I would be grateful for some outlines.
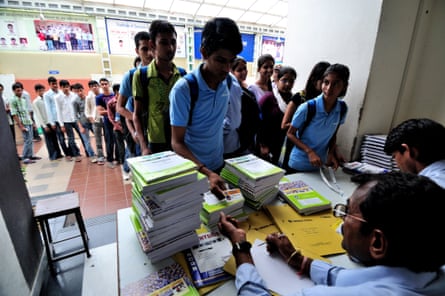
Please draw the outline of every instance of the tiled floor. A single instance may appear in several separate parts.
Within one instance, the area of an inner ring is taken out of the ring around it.
[[[36,155],[42,157],[42,159],[33,164],[26,165],[26,174],[25,178],[30,197],[55,193],[69,190],[73,190],[79,193],[82,216],[86,219],[116,213],[117,210],[131,206],[131,182],[123,180],[121,167],[110,168],[106,165],[98,165],[90,162],[88,158],[84,157],[81,162],[69,162],[64,159],[56,161],[50,161],[43,141],[34,143],[34,150]],[[17,145],[17,149],[20,155],[22,149],[22,145]],[[84,151],[81,147],[81,153]]]
[[[100,295],[99,291],[107,290],[107,295],[117,295],[116,222],[116,213],[118,209],[126,208],[131,206],[131,181],[123,181],[121,167],[110,168],[106,165],[98,165],[90,162],[89,158],[83,157],[81,162],[68,161],[64,159],[56,161],[49,161],[45,143],[43,141],[34,143],[35,155],[43,158],[35,163],[23,166],[26,172],[25,176],[26,184],[30,197],[34,197],[71,190],[78,192],[80,199],[81,211],[88,231],[90,252],[94,255],[88,259],[84,254],[65,259],[57,263],[57,276],[48,275],[43,284],[40,294],[41,296],[64,295],[68,296],[89,295]],[[61,221],[55,229],[55,239],[73,229]],[[20,143],[17,147],[18,155],[22,152],[23,147]],[[83,155],[85,155],[79,139],[77,141]]]

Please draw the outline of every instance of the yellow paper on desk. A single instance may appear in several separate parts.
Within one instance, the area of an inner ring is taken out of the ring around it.
[[[260,239],[264,240],[266,236],[271,233],[278,232],[280,231],[274,222],[268,214],[261,210],[251,213],[245,221],[238,223],[238,226],[244,230],[247,233],[252,230],[260,232],[266,234],[261,238]]]
[[[346,253],[345,251],[341,246],[342,237],[331,227],[338,222],[338,218],[334,217],[331,213],[322,213],[305,216],[299,214],[288,205],[270,206],[266,206],[266,208],[272,217],[273,220],[280,230],[287,235],[294,247],[324,256]]]

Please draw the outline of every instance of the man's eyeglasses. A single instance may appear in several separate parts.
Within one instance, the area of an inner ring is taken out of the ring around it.
[[[348,213],[348,206],[344,204],[336,204],[334,207],[333,211],[333,215],[336,217],[342,218],[343,219],[347,216],[348,216],[356,220],[366,223],[368,223],[365,219],[349,214]]]

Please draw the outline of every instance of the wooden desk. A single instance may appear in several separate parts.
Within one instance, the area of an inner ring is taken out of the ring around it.
[[[134,282],[143,278],[149,274],[174,262],[170,257],[155,264],[151,263],[146,254],[142,251],[130,220],[131,208],[127,208],[117,211],[117,234],[119,291],[128,284]],[[311,186],[321,194],[330,199],[333,205],[340,202],[344,203],[354,190],[356,185],[350,182],[350,176],[340,171],[336,172],[337,182],[345,193],[343,197],[331,190],[322,180],[318,172],[310,173],[299,173],[286,176],[291,180],[302,180]],[[228,295],[236,295],[236,289],[233,280],[216,289],[207,295],[213,296]],[[356,265],[348,259],[346,255],[328,257],[334,264],[346,267],[355,267]],[[278,199],[273,202],[278,204],[281,203]]]

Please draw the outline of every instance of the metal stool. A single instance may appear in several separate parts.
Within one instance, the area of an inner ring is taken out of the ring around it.
[[[88,237],[80,209],[78,193],[75,192],[71,193],[67,193],[51,198],[38,200],[35,206],[34,212],[34,216],[40,226],[45,246],[49,266],[52,273],[55,274],[55,269],[53,265],[54,262],[74,256],[82,253],[86,253],[87,257],[91,257],[88,244]],[[48,221],[49,219],[67,215],[71,214],[75,215],[80,234],[57,241],[53,241],[50,227]],[[80,249],[69,252],[56,255],[54,249],[54,245],[58,243],[79,237],[82,237],[83,247]]]

